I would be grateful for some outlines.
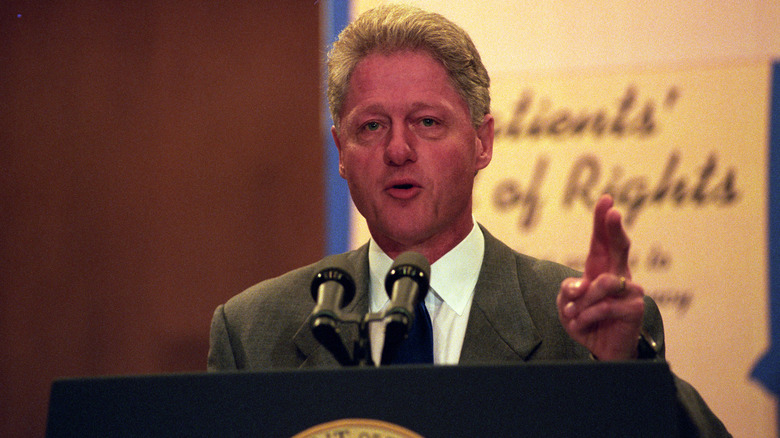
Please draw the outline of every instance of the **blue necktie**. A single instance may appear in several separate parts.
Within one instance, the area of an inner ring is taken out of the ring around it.
[[[392,364],[433,364],[433,343],[432,324],[429,314],[423,301],[416,306],[415,313],[415,318],[408,334],[408,338],[401,342],[395,357],[392,361]]]

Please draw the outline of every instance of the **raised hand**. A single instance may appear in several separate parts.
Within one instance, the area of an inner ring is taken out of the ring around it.
[[[572,338],[586,347],[598,360],[622,360],[635,358],[637,354],[637,343],[641,328],[644,310],[643,290],[639,285],[632,282],[628,261],[630,241],[622,225],[620,212],[613,208],[613,199],[608,195],[603,195],[596,204],[590,248],[582,278],[571,278],[564,280],[557,298],[558,315],[563,326]]]

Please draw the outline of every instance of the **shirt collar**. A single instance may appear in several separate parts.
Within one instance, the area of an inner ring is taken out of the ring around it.
[[[475,220],[473,228],[464,240],[434,263],[431,267],[431,288],[441,300],[454,310],[458,315],[462,315],[474,291],[481,267],[484,254],[484,237]],[[389,300],[384,287],[384,281],[387,273],[392,265],[393,261],[379,246],[372,238],[369,243],[370,297],[370,312],[377,312],[382,309]]]

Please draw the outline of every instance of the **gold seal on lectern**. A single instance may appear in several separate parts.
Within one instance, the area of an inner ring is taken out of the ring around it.
[[[295,435],[291,438],[423,438],[422,436],[403,427],[390,423],[382,421],[370,419],[342,419],[317,425]]]

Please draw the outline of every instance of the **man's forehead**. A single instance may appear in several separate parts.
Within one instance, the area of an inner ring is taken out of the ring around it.
[[[402,104],[403,105],[393,105],[398,109],[403,109],[411,112],[421,110],[445,110],[450,108],[450,105],[443,101],[414,101]],[[387,104],[382,102],[370,102],[358,103],[353,108],[352,112],[359,113],[379,113],[386,112],[394,108]]]
[[[387,111],[391,108],[412,111],[420,109],[451,109],[455,106],[466,105],[465,102],[450,102],[462,100],[443,65],[426,51],[420,50],[404,50],[389,53],[375,52],[364,57],[353,70],[347,85],[345,103],[346,115],[357,112],[378,112]]]
[[[370,51],[362,55],[353,68],[353,70],[358,66],[368,60],[380,58],[394,58],[398,57],[409,58],[426,58],[431,61],[443,66],[434,54],[425,48],[415,48],[409,47],[407,48],[386,49],[378,48]]]

